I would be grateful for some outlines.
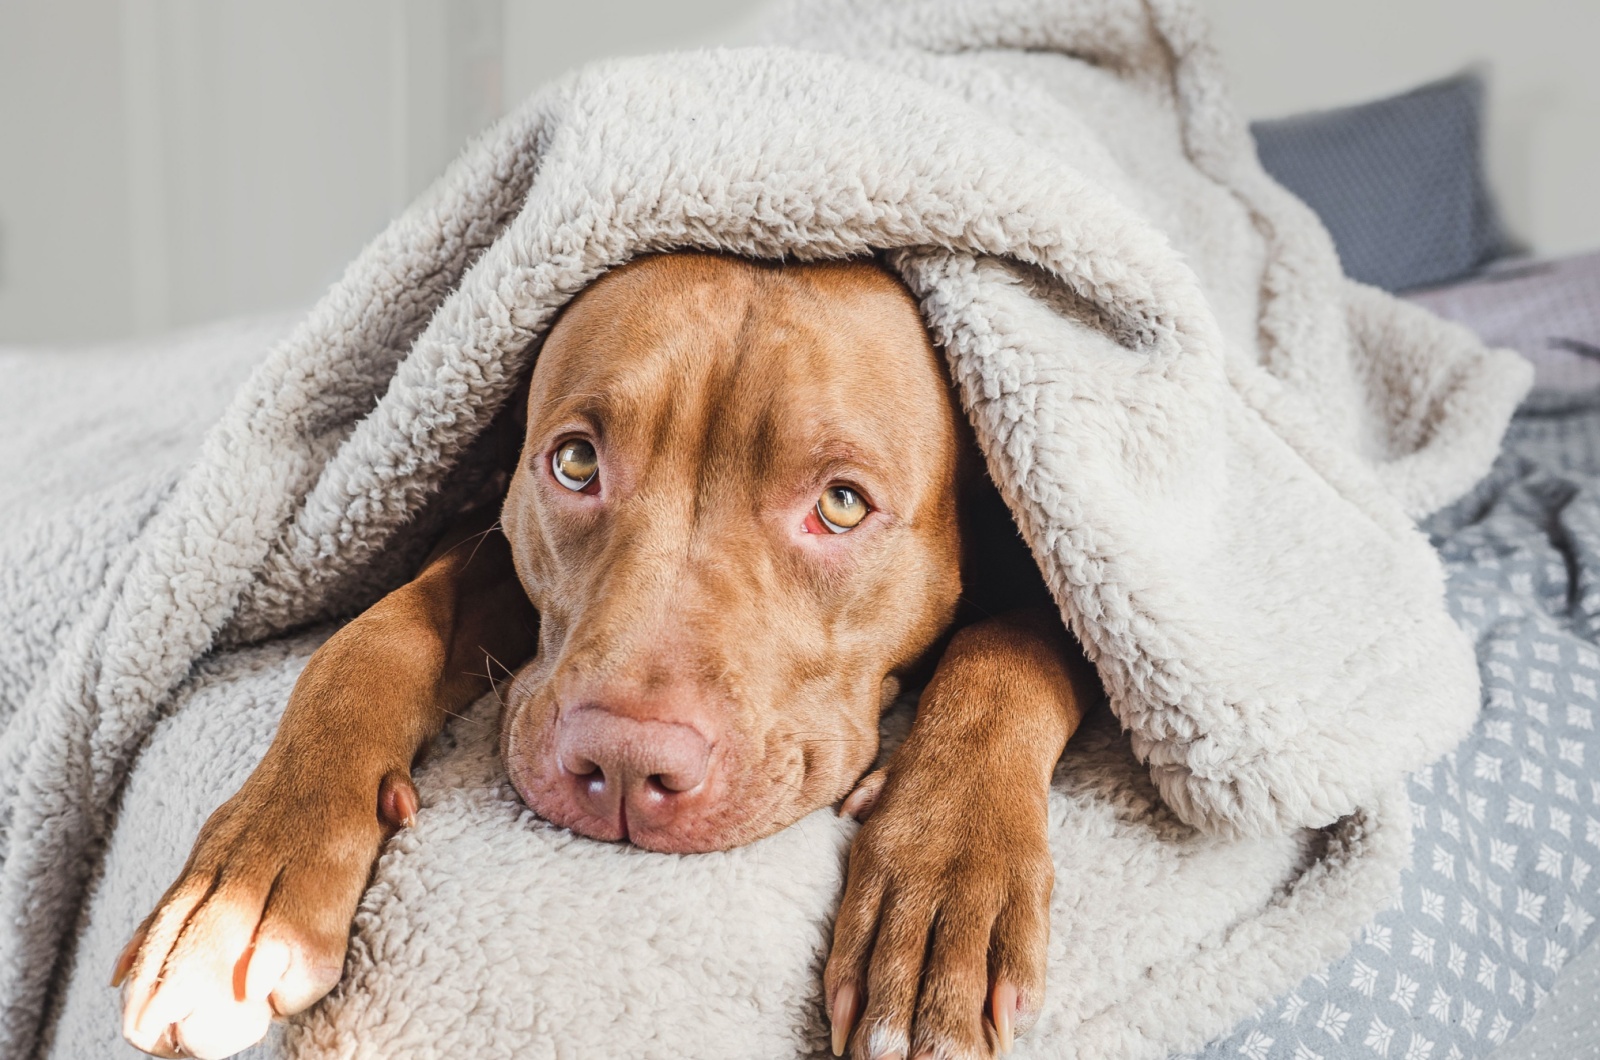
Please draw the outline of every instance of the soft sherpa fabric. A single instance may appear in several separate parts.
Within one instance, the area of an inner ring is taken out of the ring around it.
[[[775,20],[780,46],[602,63],[554,85],[486,134],[376,242],[257,372],[207,438],[199,458],[104,574],[100,590],[5,724],[0,889],[0,1052],[33,1051],[66,970],[95,858],[138,750],[198,659],[359,607],[402,578],[450,509],[479,484],[473,443],[528,366],[559,307],[604,270],[645,252],[691,247],[798,260],[881,253],[921,300],[999,483],[1069,622],[1097,665],[1129,743],[1086,736],[1055,803],[1060,874],[1049,1042],[1090,1055],[1149,1055],[1205,1040],[1333,954],[1392,888],[1406,853],[1400,777],[1454,745],[1472,722],[1479,690],[1469,643],[1444,610],[1439,560],[1411,523],[1481,477],[1529,374],[1526,364],[1417,309],[1342,279],[1330,240],[1307,209],[1266,178],[1224,93],[1198,15],[1183,1],[811,0]],[[813,982],[844,833],[820,817],[741,852],[670,861],[553,834],[508,802],[492,762],[467,746],[424,786],[432,817],[396,847],[368,902],[346,992],[301,1025],[300,1049],[363,1041],[376,1025],[469,1049],[758,1056],[820,1044]],[[564,926],[607,912],[617,920],[575,995],[554,972]],[[449,954],[475,999],[409,1023],[383,1004],[451,974],[426,958]],[[1175,882],[1216,892],[1203,914],[1171,890]],[[716,929],[754,915],[760,947]],[[728,998],[709,1041],[703,999]]]

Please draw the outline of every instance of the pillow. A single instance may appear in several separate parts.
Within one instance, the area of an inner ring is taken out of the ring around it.
[[[1445,282],[1468,274],[1509,250],[1485,178],[1482,161],[1483,79],[1472,71],[1364,105],[1253,123],[1252,130],[1264,169],[1313,208],[1333,236],[1346,273],[1354,279],[1392,291]]]

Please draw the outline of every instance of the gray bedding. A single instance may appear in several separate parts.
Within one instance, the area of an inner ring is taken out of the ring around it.
[[[1202,1056],[1306,1060],[1359,1057],[1447,1060],[1487,1056],[1526,1025],[1567,962],[1595,940],[1600,911],[1600,634],[1600,390],[1535,395],[1515,420],[1493,473],[1468,496],[1430,521],[1429,530],[1448,563],[1452,611],[1477,639],[1486,706],[1474,733],[1455,753],[1412,778],[1415,854],[1398,901],[1368,927],[1347,957],[1318,974],[1207,1049]]]
[[[1416,814],[1416,857],[1396,906],[1381,914],[1342,961],[1310,979],[1200,1054],[1206,1057],[1289,1058],[1381,1057],[1437,1060],[1489,1056],[1526,1024],[1564,966],[1593,943],[1600,911],[1600,699],[1600,389],[1565,395],[1536,395],[1513,424],[1506,448],[1490,476],[1471,495],[1432,521],[1431,530],[1449,565],[1454,613],[1477,637],[1487,705],[1475,732],[1455,754],[1418,775],[1410,786]],[[254,333],[197,335],[166,349],[108,351],[87,359],[0,355],[0,368],[13,384],[0,396],[30,402],[58,399],[80,417],[67,442],[103,449],[107,474],[153,458],[136,454],[139,441],[118,434],[118,372],[157,373],[183,381],[159,455],[175,469],[190,455],[198,435],[280,323]],[[262,703],[258,725],[218,736],[246,756],[266,739],[279,703]],[[20,465],[44,459],[50,447],[35,439],[0,437],[0,455]],[[105,499],[116,491],[112,482],[65,483],[51,503],[75,510],[85,494]],[[178,857],[198,821],[173,820],[162,827]],[[279,648],[286,682],[311,644],[294,641]],[[223,792],[239,778],[218,767],[206,782]],[[128,498],[129,530],[136,527],[142,498]],[[109,992],[95,991],[93,1003],[110,1005]],[[1575,963],[1593,963],[1596,946]],[[1573,1046],[1546,1055],[1577,1056]],[[103,968],[80,970],[98,981]]]
[[[1440,315],[1468,325],[1491,345],[1513,347],[1534,363],[1536,374],[1535,389],[1577,390],[1600,386],[1600,252],[1558,260],[1509,261],[1492,267],[1483,274],[1465,282],[1409,293],[1406,297]]]

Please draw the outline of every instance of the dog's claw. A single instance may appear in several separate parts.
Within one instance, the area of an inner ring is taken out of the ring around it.
[[[290,967],[292,956],[287,945],[277,939],[265,939],[256,944],[250,953],[243,984],[242,999],[250,1001],[266,1001]]]
[[[140,948],[144,940],[145,933],[142,929],[137,931],[123,949],[117,959],[110,982],[111,988],[118,988],[122,986],[136,959]]]
[[[1018,1005],[1018,990],[1012,983],[1002,980],[995,985],[992,997],[992,1013],[996,1034],[998,1051],[1002,1055],[1007,1055],[1012,1051],[1014,1040],[1013,1022]]]
[[[839,812],[839,816],[850,816],[861,820],[863,807],[870,800],[870,794],[865,788],[857,787],[842,803]]]
[[[419,806],[419,797],[409,776],[398,772],[391,772],[384,777],[379,787],[379,816],[387,824],[394,828],[414,827]]]
[[[857,990],[853,984],[846,984],[838,989],[830,1014],[831,1034],[831,1049],[834,1057],[842,1057],[848,1042],[856,1016]]]
[[[850,816],[864,822],[874,810],[881,794],[886,778],[886,773],[882,770],[877,770],[865,776],[840,806],[839,816]]]

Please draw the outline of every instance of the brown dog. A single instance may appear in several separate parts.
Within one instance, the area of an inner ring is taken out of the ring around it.
[[[208,820],[183,871],[117,962],[127,1040],[158,1055],[224,1056],[258,1040],[272,1016],[299,1012],[330,990],[340,976],[351,920],[384,838],[418,810],[408,771],[447,719],[488,689],[486,658],[522,666],[506,690],[501,748],[511,783],[539,815],[588,836],[681,853],[746,844],[834,801],[866,821],[854,844],[825,983],[836,1051],[858,1056],[991,1056],[1036,1015],[1042,994],[1053,869],[1047,842],[1047,781],[1095,686],[988,479],[912,298],[889,273],[870,263],[771,266],[706,254],[647,257],[610,273],[576,298],[547,337],[530,382],[522,446],[500,514],[466,518],[416,576],[331,637],[306,665],[266,757],[241,790]],[[905,685],[926,682],[911,735],[885,768],[872,774],[880,714]]]

